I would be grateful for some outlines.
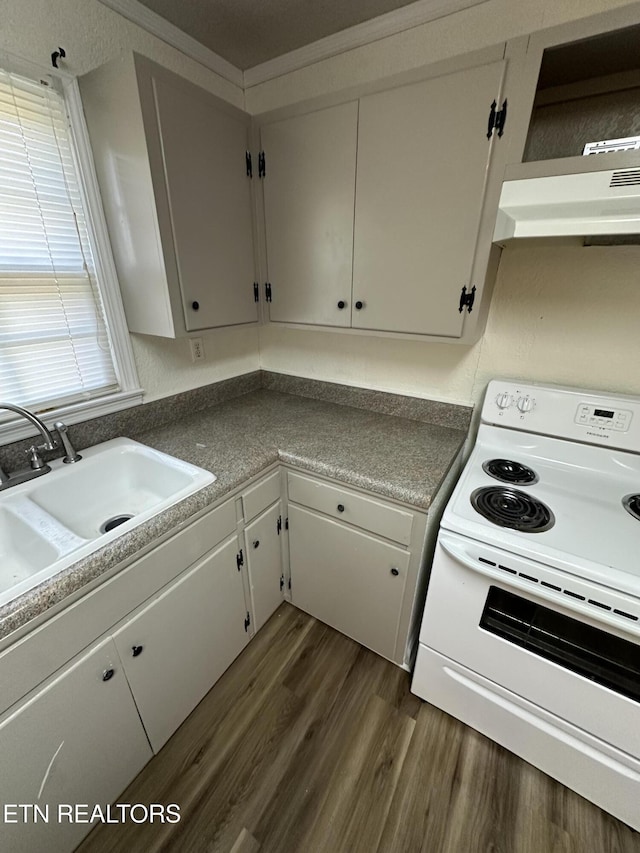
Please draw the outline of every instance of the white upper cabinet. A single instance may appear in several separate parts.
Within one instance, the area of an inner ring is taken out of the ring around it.
[[[200,88],[163,74],[161,79],[152,77],[157,125],[161,150],[164,182],[160,182],[159,194],[166,188],[178,274],[187,330],[195,330],[255,321],[257,314],[253,293],[254,265],[251,223],[251,191],[246,169],[248,118],[226,107]],[[200,307],[194,311],[194,300]]]
[[[353,328],[455,337],[461,336],[465,314],[459,311],[460,289],[473,287],[472,273],[492,140],[487,139],[487,122],[491,100],[499,95],[505,62],[495,62],[364,97],[360,100],[353,284]]]
[[[485,318],[492,274],[500,254],[490,247],[506,145],[496,132],[487,133],[493,104],[498,115],[504,102],[505,45],[428,69],[420,81],[415,73],[385,91],[364,92],[359,100],[296,115],[275,113],[259,119],[267,170],[263,183],[268,275],[272,297],[267,316],[271,322],[319,325],[471,343],[478,335],[481,317]]]
[[[81,91],[129,328],[133,332],[177,338],[193,331],[258,321],[253,287],[255,275],[252,228],[251,180],[247,174],[245,155],[249,145],[250,117],[203,89],[134,53],[102,66],[81,79]]]
[[[268,279],[272,288],[269,315],[271,321],[349,327],[351,317],[354,195],[355,188],[358,105],[356,101],[263,125],[260,132],[266,163],[264,186]]]

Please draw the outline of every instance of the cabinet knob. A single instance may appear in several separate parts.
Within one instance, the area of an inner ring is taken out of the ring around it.
[[[132,646],[132,656],[135,657],[139,656],[142,652],[144,647],[141,645],[136,645]]]
[[[252,544],[253,544],[253,548],[256,549],[259,547],[260,541],[258,540],[254,540]]]
[[[337,511],[341,513],[343,513],[345,509],[344,505],[342,504],[338,504],[337,507]]]
[[[104,670],[102,676],[102,680],[105,682],[111,679],[115,673],[115,671],[112,667],[108,669]]]
[[[357,310],[361,310],[364,306],[364,302],[359,300],[355,302],[355,307]]]
[[[200,306],[198,301],[193,301],[191,306],[194,311],[200,310],[199,309]]]
[[[347,303],[343,300],[339,300],[337,304],[338,310],[339,308],[341,310],[345,308],[346,304]]]
[[[390,571],[393,576],[397,576],[399,575],[399,571],[397,568],[393,567]]]

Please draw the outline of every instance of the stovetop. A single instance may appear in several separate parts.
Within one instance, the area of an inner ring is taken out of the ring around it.
[[[542,414],[546,389],[535,387],[536,407],[540,416],[535,420],[535,428],[541,432],[546,429],[564,432],[562,412],[570,413],[566,436],[557,437],[529,432],[526,428],[531,422],[511,412],[506,413],[518,426],[506,428],[486,421],[495,418],[495,392],[504,393],[505,383],[491,382],[483,409],[483,419],[474,448],[445,511],[441,524],[443,528],[631,594],[640,597],[640,521],[629,512],[640,505],[640,501],[630,500],[626,509],[624,499],[640,493],[640,451],[623,450],[594,443],[599,431],[585,441],[575,440],[576,420],[588,394],[563,389],[562,393],[571,397],[559,407],[554,405],[546,425]],[[606,398],[607,409],[592,394],[588,404],[597,412],[625,411],[627,424],[640,425],[640,402],[626,398]],[[622,436],[613,435],[614,442],[633,446],[637,439],[628,428]],[[492,509],[497,509],[506,517],[500,521],[491,520]],[[511,482],[503,483],[496,477],[503,473]],[[620,433],[614,426],[605,425],[609,433]],[[488,465],[492,460],[502,460],[498,465]],[[526,523],[518,525],[519,517]]]

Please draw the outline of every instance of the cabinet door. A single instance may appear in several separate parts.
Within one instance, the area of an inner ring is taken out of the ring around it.
[[[409,552],[362,532],[296,506],[289,505],[289,533],[292,603],[307,612],[389,659],[393,659],[409,560]]]
[[[242,578],[237,566],[236,557],[239,548],[237,540],[233,539],[206,557],[120,628],[113,636],[142,720],[154,752],[159,750],[246,645],[249,636],[245,621],[247,611],[245,603]]]
[[[250,179],[246,173],[245,155],[247,150],[249,117],[225,105],[204,90],[173,75],[152,72],[157,128],[160,137],[162,165],[179,283],[187,331],[258,321],[253,291],[254,273]]]
[[[269,317],[274,321],[340,326],[350,326],[357,126],[357,101],[265,125],[261,129],[261,140],[266,158],[264,189],[268,274],[272,289],[272,301],[269,305]]]
[[[88,823],[70,823],[68,817],[58,822],[58,805],[88,804],[87,821],[95,804],[105,807],[116,799],[152,755],[113,642],[106,640],[66,668],[46,686],[0,722],[0,803],[5,804],[37,804],[45,814],[48,809],[48,822],[36,817],[33,812],[10,812],[17,823],[3,821],[0,830],[0,848],[13,853],[40,851],[72,851],[92,826]],[[105,681],[102,674],[113,669],[113,676]]]
[[[353,311],[353,328],[458,337],[462,334],[464,315],[458,311],[462,286],[469,288],[475,283],[470,280],[479,228],[489,159],[495,136],[487,140],[487,123],[491,101],[499,97],[505,62],[496,62],[365,97],[360,101],[355,229],[353,301],[363,306]]]
[[[284,599],[281,581],[283,574],[281,544],[281,537],[278,522],[281,517],[281,504],[278,502],[245,528],[245,536],[249,578],[255,631],[259,630]]]

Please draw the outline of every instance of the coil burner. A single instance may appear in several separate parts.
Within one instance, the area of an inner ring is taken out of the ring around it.
[[[622,504],[629,514],[633,516],[636,520],[640,520],[640,493],[628,495],[622,499]]]
[[[482,465],[483,470],[490,476],[497,480],[514,485],[530,485],[538,482],[538,476],[534,470],[523,464],[512,460],[498,458],[486,461]]]
[[[475,510],[488,520],[500,526],[523,532],[542,532],[550,529],[556,523],[552,512],[545,504],[528,494],[517,489],[504,487],[485,487],[474,490],[471,495],[471,503]]]

